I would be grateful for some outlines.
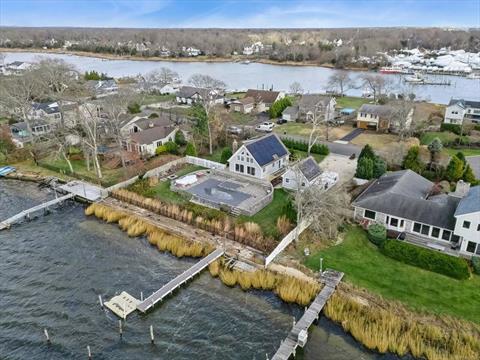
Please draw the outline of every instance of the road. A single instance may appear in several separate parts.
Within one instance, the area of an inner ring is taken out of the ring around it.
[[[320,141],[316,143],[325,144],[329,149],[331,153],[339,155],[347,156],[348,157],[354,154],[358,157],[361,151],[361,147],[355,145],[349,144],[343,144],[332,142]],[[308,143],[308,138],[304,136],[296,135],[288,135],[278,134],[281,138],[292,139],[296,141],[300,141]]]

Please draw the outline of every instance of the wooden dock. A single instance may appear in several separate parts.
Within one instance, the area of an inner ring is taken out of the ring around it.
[[[187,270],[166,284],[161,288],[148,297],[143,301],[136,305],[138,310],[144,313],[155,306],[159,302],[161,301],[179,287],[199,273],[204,269],[211,263],[220,257],[224,254],[224,249],[217,249],[200,260]]]
[[[7,229],[13,224],[28,217],[32,214],[43,209],[47,209],[52,206],[74,197],[76,194],[71,193],[57,198],[38,205],[26,210],[24,210],[17,214],[1,222],[0,223],[0,230]]]
[[[343,277],[344,273],[328,270],[323,273],[324,286],[323,288],[298,322],[295,324],[285,340],[281,344],[277,351],[271,360],[288,360],[291,356],[295,356],[296,347],[300,346],[302,347],[306,344],[308,337],[308,330],[315,320],[318,320],[321,311]]]

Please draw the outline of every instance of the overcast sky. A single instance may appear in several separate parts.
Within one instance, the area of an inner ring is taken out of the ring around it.
[[[480,0],[334,0],[268,0],[264,1],[252,0],[142,0],[136,1],[114,0],[0,0],[0,26],[66,26],[91,27],[183,28],[187,27],[200,28],[212,27],[229,28],[305,28],[407,26],[480,27]]]

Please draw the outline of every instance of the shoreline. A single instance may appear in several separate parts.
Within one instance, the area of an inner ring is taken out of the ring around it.
[[[9,48],[0,48],[0,52],[4,52],[23,53],[21,52],[47,54],[70,55],[94,58],[105,60],[112,60],[147,61],[160,62],[197,63],[241,63],[248,60],[251,64],[256,63],[268,65],[300,67],[312,67],[325,68],[335,70],[361,71],[369,72],[370,70],[366,68],[356,67],[348,67],[337,69],[331,64],[320,64],[313,62],[308,62],[276,61],[264,58],[258,59],[252,59],[243,57],[238,55],[230,57],[213,57],[205,56],[173,58],[174,57],[159,57],[153,56],[147,57],[127,55],[116,55],[101,53],[97,53],[81,51],[75,51],[59,49]]]

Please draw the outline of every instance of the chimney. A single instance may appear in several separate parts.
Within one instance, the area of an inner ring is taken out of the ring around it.
[[[466,182],[462,181],[464,180],[459,180],[456,185],[456,187],[455,192],[449,194],[452,196],[458,197],[459,198],[463,198],[469,191],[470,187],[470,183]]]
[[[232,143],[232,152],[235,153],[238,149],[238,143],[236,139],[234,139]]]

